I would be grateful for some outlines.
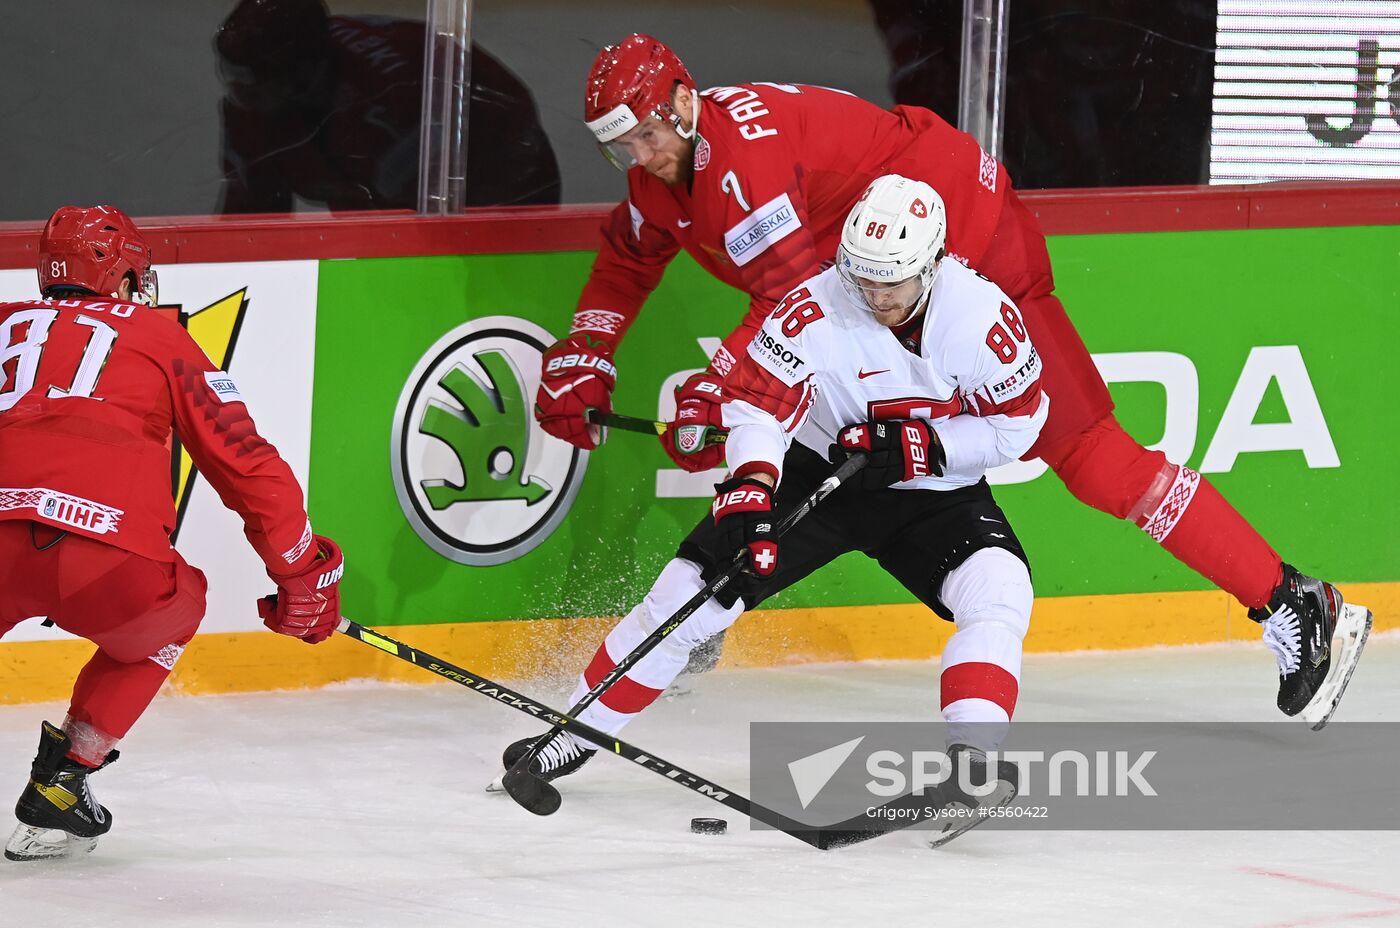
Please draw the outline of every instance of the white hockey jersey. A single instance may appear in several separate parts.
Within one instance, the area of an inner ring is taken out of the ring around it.
[[[988,469],[1017,459],[1034,443],[1047,416],[1050,399],[1041,389],[1041,361],[1014,303],[993,283],[954,260],[944,259],[931,290],[916,354],[846,291],[834,267],[811,278],[779,302],[725,382],[724,424],[730,428],[725,457],[732,473],[767,470],[779,477],[783,458],[793,438],[825,457],[839,429],[858,422],[920,418],[932,424],[946,452],[945,475],[921,477],[895,484],[896,488],[947,490],[976,483]]]

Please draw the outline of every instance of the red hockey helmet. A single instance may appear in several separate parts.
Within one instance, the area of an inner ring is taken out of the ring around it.
[[[47,296],[52,288],[67,287],[81,288],[103,296],[115,296],[123,278],[132,278],[132,300],[154,306],[157,301],[157,279],[152,264],[152,251],[131,219],[119,209],[107,206],[86,207],[66,206],[57,210],[49,220],[42,234],[38,270],[40,292]]]
[[[585,96],[585,120],[601,148],[613,163],[625,170],[635,162],[624,146],[613,145],[619,138],[653,116],[671,124],[682,137],[688,138],[694,134],[695,126],[683,131],[671,103],[674,87],[679,83],[691,93],[698,122],[698,98],[694,79],[676,54],[666,45],[653,37],[634,33],[615,45],[605,47],[596,58],[588,79]]]

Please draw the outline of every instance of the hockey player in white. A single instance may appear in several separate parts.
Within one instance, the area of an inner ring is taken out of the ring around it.
[[[927,183],[890,174],[875,181],[847,217],[835,266],[806,281],[776,307],[728,379],[723,423],[730,428],[726,454],[731,477],[717,486],[712,516],[691,532],[645,598],[612,630],[581,677],[571,702],[575,702],[747,546],[749,570],[701,608],[583,712],[581,721],[617,733],[684,670],[691,648],[731,625],[742,612],[848,551],[859,550],[879,563],[932,610],[958,625],[942,656],[940,705],[950,728],[950,754],[975,767],[1004,734],[1014,711],[1033,595],[1025,554],[984,479],[985,470],[1016,459],[1034,443],[1051,400],[1040,389],[1040,360],[1013,303],[996,285],[944,255],[946,221],[942,199]],[[829,473],[833,460],[859,448],[869,453],[869,463],[779,541],[771,536],[775,513],[789,510]],[[531,771],[547,780],[574,772],[595,752],[565,731],[531,762]],[[507,769],[524,754],[534,739],[523,739],[505,750]]]

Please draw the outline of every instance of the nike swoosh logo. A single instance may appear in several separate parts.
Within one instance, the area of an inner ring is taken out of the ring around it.
[[[677,220],[677,226],[682,229],[687,228],[691,225],[693,221],[683,220]]]
[[[884,369],[867,372],[862,370],[858,370],[858,379],[863,379],[880,374],[889,372],[889,369]]]
[[[993,519],[985,516],[978,517],[983,521],[991,522],[995,524],[1001,524],[1000,520]]]

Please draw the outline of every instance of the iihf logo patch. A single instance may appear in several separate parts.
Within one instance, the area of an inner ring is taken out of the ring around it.
[[[705,429],[704,425],[686,425],[678,428],[676,435],[676,447],[683,454],[693,454],[700,450]]]

